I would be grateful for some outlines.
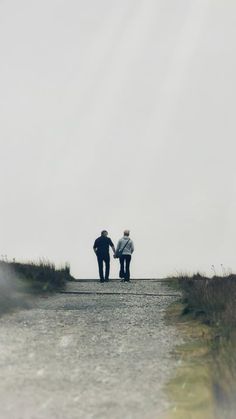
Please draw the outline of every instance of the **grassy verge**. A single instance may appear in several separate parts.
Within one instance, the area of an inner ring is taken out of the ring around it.
[[[197,320],[193,319],[188,315],[183,315],[184,306],[182,302],[178,302],[169,307],[166,318],[167,322],[175,325],[179,330],[183,339],[183,343],[175,348],[173,355],[177,360],[177,368],[173,379],[168,384],[165,388],[172,403],[172,407],[164,419],[213,419],[213,395],[211,389],[211,366],[209,356],[209,342],[212,337],[210,328]]]
[[[176,355],[181,362],[175,378],[169,385],[169,389],[174,405],[170,418],[195,418],[207,419],[215,418],[236,419],[236,404],[235,400],[236,380],[236,275],[208,278],[198,274],[191,277],[184,276],[176,278],[179,286],[183,293],[183,300],[180,305],[171,307],[168,317],[176,320],[188,342],[176,349]]]
[[[8,262],[0,261],[0,274],[2,283],[4,283],[5,288],[22,290],[23,289],[32,292],[51,292],[63,288],[68,280],[73,279],[70,273],[70,267],[66,265],[57,270],[53,263],[42,261],[37,262],[39,263],[31,262],[26,263]]]

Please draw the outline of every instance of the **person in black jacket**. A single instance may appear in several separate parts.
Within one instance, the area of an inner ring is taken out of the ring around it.
[[[99,237],[95,240],[93,248],[95,253],[97,257],[98,263],[100,282],[109,281],[110,266],[110,262],[109,247],[111,247],[113,251],[114,255],[115,253],[115,249],[114,245],[112,241],[108,236],[108,232],[105,230],[103,230],[100,237]],[[103,265],[105,262],[105,277],[104,274],[103,269]]]

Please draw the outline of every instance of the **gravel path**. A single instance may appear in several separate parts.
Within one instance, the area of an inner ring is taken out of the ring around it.
[[[66,290],[72,294],[58,294],[51,297],[38,299],[30,310],[23,310],[2,316],[0,320],[0,369],[1,373],[0,390],[1,397],[0,412],[0,419],[81,419],[93,418],[100,419],[148,419],[161,418],[169,405],[163,387],[173,373],[176,362],[171,353],[173,346],[181,340],[175,328],[165,324],[164,317],[167,306],[177,298],[166,284],[155,281],[139,281],[127,284],[118,281],[102,284],[95,282],[84,282],[70,283]]]

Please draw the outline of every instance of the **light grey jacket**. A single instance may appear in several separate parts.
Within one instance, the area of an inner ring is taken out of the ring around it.
[[[122,253],[124,255],[130,255],[132,254],[134,250],[134,246],[133,242],[129,237],[125,236],[119,240],[116,248],[116,252],[122,250],[126,243],[127,243],[128,239],[129,241]]]

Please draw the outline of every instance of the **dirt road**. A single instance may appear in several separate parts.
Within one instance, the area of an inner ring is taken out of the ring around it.
[[[166,324],[164,318],[167,307],[178,297],[167,285],[153,280],[147,281],[137,280],[128,285],[118,281],[102,284],[95,282],[84,282],[70,283],[67,288],[68,294],[57,294],[48,298],[40,298],[33,302],[30,310],[21,310],[3,315],[0,320],[0,369],[1,373],[0,390],[1,397],[0,410],[0,419],[126,419],[161,418],[170,404],[162,388],[174,372],[176,361],[172,354],[173,346],[181,340],[176,329]]]

